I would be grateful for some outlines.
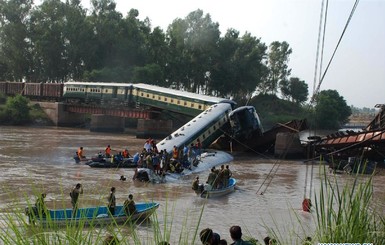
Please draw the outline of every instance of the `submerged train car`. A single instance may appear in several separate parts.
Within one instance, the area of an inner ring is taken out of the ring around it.
[[[232,110],[232,103],[219,103],[211,106],[203,112],[184,125],[167,137],[161,141],[157,145],[158,150],[165,150],[169,153],[171,153],[175,145],[179,150],[185,146],[189,146],[192,144],[197,144],[199,139],[202,146],[202,148],[206,148],[220,136],[225,132],[230,132],[229,114]]]

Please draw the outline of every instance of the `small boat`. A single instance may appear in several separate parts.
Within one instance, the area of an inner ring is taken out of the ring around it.
[[[127,216],[124,210],[123,205],[119,205],[115,207],[115,215],[112,216],[108,214],[108,208],[105,206],[99,206],[83,208],[79,208],[76,213],[75,217],[72,217],[72,209],[62,209],[48,210],[48,215],[44,217],[39,217],[36,211],[36,207],[26,207],[25,211],[30,223],[34,223],[34,221],[44,226],[58,226],[75,225],[94,226],[98,225],[119,224],[123,224],[132,221],[141,220],[149,218],[152,213],[159,207],[159,203],[153,202],[145,202],[141,203],[137,203],[135,204],[137,212],[132,215]]]
[[[200,193],[198,192],[197,194],[201,196],[199,197],[206,198],[210,198],[223,196],[228,194],[234,191],[235,189],[236,183],[236,179],[232,178],[230,178],[229,181],[229,185],[226,187],[225,187],[218,189],[212,189],[211,186],[207,185],[204,186],[204,190]]]

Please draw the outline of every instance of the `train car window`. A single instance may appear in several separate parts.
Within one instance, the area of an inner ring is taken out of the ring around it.
[[[180,100],[178,100],[177,102],[178,106],[180,104]]]
[[[161,96],[158,96],[158,100],[161,100]]]
[[[149,98],[151,96],[148,94],[145,96]]]
[[[108,89],[105,89],[105,93],[108,93]]]
[[[143,91],[141,94],[142,98],[144,95]]]
[[[198,109],[202,109],[202,105],[198,105]]]
[[[187,102],[185,100],[184,105],[185,106],[187,106]]]
[[[216,126],[214,124],[213,129],[216,130]]]
[[[167,98],[165,96],[164,101],[167,101]]]
[[[207,138],[206,137],[204,133],[203,135],[203,139]]]
[[[191,103],[191,107],[194,107],[194,103]]]
[[[171,99],[171,103],[175,102],[173,101],[175,100]]]
[[[155,95],[152,95],[152,98],[155,99]]]

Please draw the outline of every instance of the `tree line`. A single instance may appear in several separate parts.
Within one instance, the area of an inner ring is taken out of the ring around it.
[[[32,0],[0,0],[0,80],[35,82],[49,82],[60,83],[71,80],[110,82],[139,82],[204,94],[234,99],[236,101],[249,100],[257,94],[279,96],[285,100],[301,105],[307,101],[309,93],[307,83],[297,77],[290,77],[291,71],[288,65],[292,50],[286,41],[275,41],[267,45],[260,39],[247,32],[242,35],[237,30],[230,28],[222,36],[219,27],[219,23],[212,21],[210,14],[205,14],[199,9],[190,13],[184,18],[176,18],[165,31],[158,27],[153,28],[149,19],[138,20],[139,11],[133,8],[124,16],[116,10],[116,3],[112,0],[91,0],[90,10],[83,8],[78,0],[45,0],[39,5],[34,5]]]

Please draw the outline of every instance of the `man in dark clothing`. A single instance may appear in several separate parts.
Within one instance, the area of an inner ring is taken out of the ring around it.
[[[203,245],[218,245],[220,240],[220,236],[218,233],[214,233],[210,228],[206,228],[206,229],[201,230],[200,235],[200,239]]]
[[[133,199],[133,195],[131,194],[130,193],[127,200],[125,200],[124,205],[124,210],[127,216],[131,216],[132,215],[136,212],[136,208],[135,203]]]
[[[230,231],[230,235],[233,241],[235,241],[230,245],[252,245],[252,243],[247,241],[242,240],[242,234],[241,227],[239,226],[232,226],[229,231]]]
[[[71,202],[73,209],[72,216],[75,217],[78,206],[78,201],[80,193],[81,194],[83,194],[83,189],[81,184],[79,182],[72,190],[70,193],[71,198]]]

